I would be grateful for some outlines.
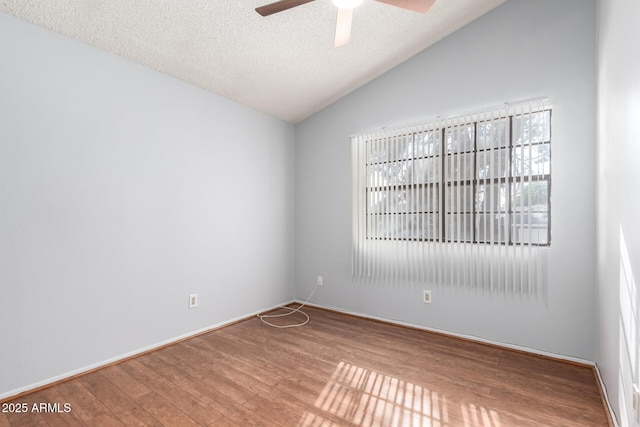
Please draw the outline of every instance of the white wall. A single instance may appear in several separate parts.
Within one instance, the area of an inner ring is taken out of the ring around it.
[[[638,42],[640,38],[640,2],[628,0],[599,1],[598,44],[598,191],[598,229],[599,233],[598,270],[598,286],[599,334],[596,359],[614,410],[621,426],[639,425],[631,411],[632,383],[640,384],[640,297],[637,292],[640,281],[640,201],[639,195],[640,173],[640,130],[638,126],[640,115],[640,58],[638,54]]]
[[[302,123],[296,127],[296,276],[297,298],[304,298],[311,292],[318,274],[323,274],[325,284],[315,295],[313,301],[322,305],[571,357],[593,361],[595,346],[595,238],[595,1],[573,0],[511,0],[503,5]],[[443,287],[432,289],[433,304],[426,305],[421,302],[422,285],[399,283],[394,286],[354,283],[350,275],[350,135],[388,126],[404,125],[446,114],[475,111],[481,107],[546,95],[553,104],[552,181],[552,247],[546,251],[547,271],[543,286],[537,296],[527,297]]]
[[[0,13],[0,332],[0,398],[59,376],[198,330],[243,316],[293,299],[293,216],[294,130],[293,126],[99,50]],[[200,308],[188,310],[188,294],[198,292]]]

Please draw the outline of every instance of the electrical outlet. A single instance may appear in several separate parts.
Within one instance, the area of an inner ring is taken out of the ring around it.
[[[632,400],[631,405],[634,417],[637,422],[638,418],[638,410],[640,390],[637,384],[633,384],[632,391]]]
[[[319,286],[323,286],[323,276],[319,275],[317,277],[317,285]]]
[[[189,297],[189,308],[196,308],[198,304],[198,295],[197,293],[195,294],[191,294]]]
[[[426,303],[431,303],[432,300],[431,295],[431,291],[429,290],[423,290],[423,302]]]

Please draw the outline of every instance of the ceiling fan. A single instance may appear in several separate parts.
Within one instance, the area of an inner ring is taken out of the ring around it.
[[[362,3],[363,0],[332,0],[335,6],[338,7],[338,12],[334,47],[342,46],[348,43],[350,39],[353,9]],[[281,0],[254,9],[262,16],[268,16],[277,13],[311,2],[316,0]],[[432,6],[436,0],[376,0],[383,3],[419,13],[426,13]]]

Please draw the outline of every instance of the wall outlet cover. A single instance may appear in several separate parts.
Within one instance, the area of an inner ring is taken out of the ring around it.
[[[431,292],[430,290],[423,290],[423,302],[426,303],[432,303]]]
[[[191,294],[189,297],[189,308],[196,308],[198,304],[198,295],[197,293],[195,294]]]
[[[640,394],[640,390],[637,384],[633,384],[632,391],[632,399],[631,406],[635,420],[638,421],[638,409]]]

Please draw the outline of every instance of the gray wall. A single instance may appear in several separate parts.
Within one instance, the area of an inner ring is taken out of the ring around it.
[[[0,14],[0,337],[0,397],[182,335],[293,300],[294,130],[293,126],[99,50],[4,15]],[[200,308],[188,310],[188,294],[199,293]]]
[[[598,299],[598,341],[596,359],[610,399],[621,426],[639,425],[631,409],[632,384],[640,384],[640,297],[637,292],[640,281],[640,202],[638,186],[640,182],[640,130],[638,126],[640,114],[640,58],[638,54],[638,41],[640,37],[640,2],[625,0],[599,1],[598,94],[599,98],[598,131],[598,226],[599,236],[598,255],[599,277]]]
[[[487,340],[580,359],[593,360],[595,347],[596,236],[595,207],[595,49],[595,1],[573,0],[511,0],[302,123],[296,126],[296,286],[298,299],[305,298],[311,291],[319,274],[324,275],[324,285],[314,296],[315,303],[344,310],[480,338]],[[552,247],[544,251],[547,267],[542,288],[536,296],[519,296],[439,286],[432,289],[433,304],[422,304],[422,285],[406,283],[383,285],[354,283],[350,275],[350,135],[383,127],[409,124],[443,115],[470,111],[537,96],[548,96],[553,106],[552,179]]]

